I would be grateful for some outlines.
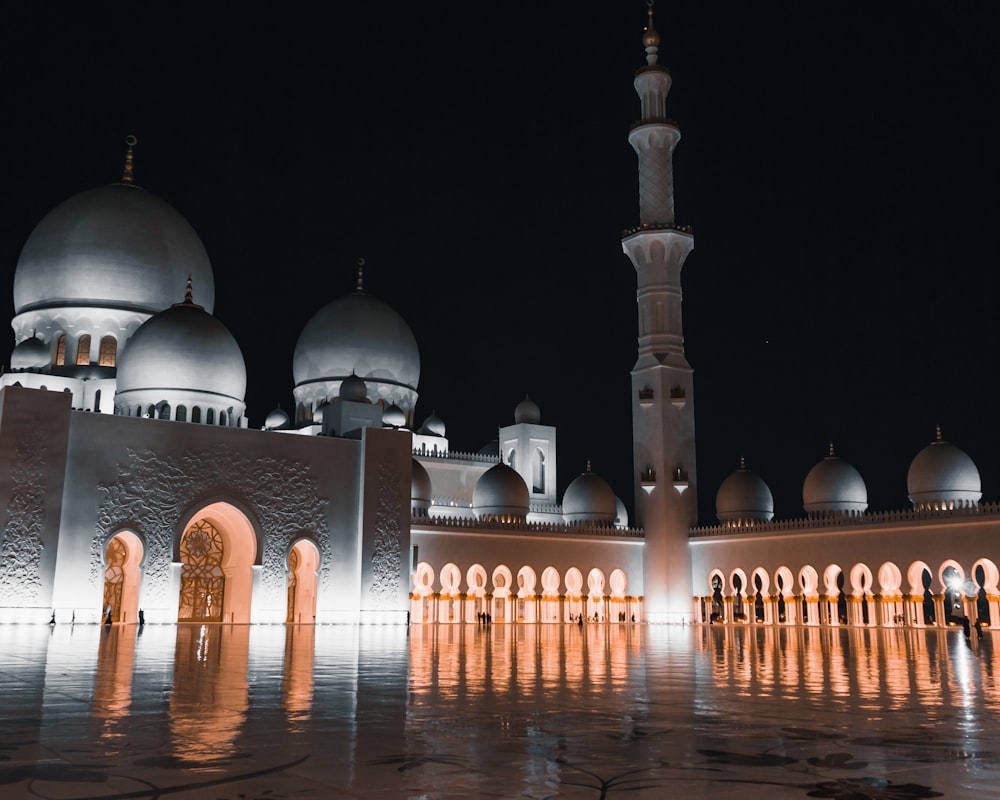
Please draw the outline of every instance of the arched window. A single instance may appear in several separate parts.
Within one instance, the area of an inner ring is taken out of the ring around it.
[[[220,411],[219,416],[219,426],[227,426],[227,415],[226,411]]]
[[[95,391],[93,410],[99,413],[101,409],[101,396],[102,394],[100,389]]]
[[[215,423],[215,413],[213,408],[208,408],[206,415],[206,424],[211,425]]]
[[[151,419],[156,418],[156,406],[152,405],[149,405],[146,416]]]
[[[82,334],[78,341],[75,365],[85,366],[90,364],[90,356],[91,336],[88,334]]]
[[[187,408],[183,405],[178,405],[176,410],[176,414],[175,419],[182,422],[187,421]]]
[[[532,492],[538,494],[545,494],[545,457],[541,448],[536,448],[534,455],[532,467]]]
[[[159,408],[158,418],[161,420],[169,420],[171,417],[171,408],[169,403],[163,402]]]
[[[66,334],[61,334],[57,340],[56,353],[54,364],[56,366],[65,366]]]
[[[201,408],[195,405],[192,409],[191,418],[191,423],[201,423]]]
[[[117,340],[112,336],[108,335],[103,337],[100,342],[99,361],[99,366],[106,367],[114,367],[116,364],[116,358]]]

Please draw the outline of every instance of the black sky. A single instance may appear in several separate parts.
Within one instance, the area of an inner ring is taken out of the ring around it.
[[[137,134],[137,182],[174,205],[201,234],[216,273],[216,313],[241,343],[248,365],[248,416],[255,427],[276,403],[291,408],[291,358],[297,334],[316,309],[353,288],[356,257],[367,259],[366,288],[401,312],[416,333],[422,357],[418,421],[436,409],[455,449],[479,449],[528,391],[559,431],[561,488],[583,469],[587,457],[632,507],[629,371],[635,357],[635,272],[620,251],[620,230],[637,222],[636,162],[625,136],[639,109],[630,81],[642,58],[643,3],[617,1],[603,7],[529,3],[362,4],[284,5],[261,15],[241,6],[182,11],[170,5],[112,4],[67,11],[9,10],[0,36],[5,180],[0,195],[0,285],[10,286],[19,249],[40,217],[69,195],[118,178],[126,133]],[[932,437],[935,423],[978,462],[987,500],[1000,499],[1000,427],[997,422],[997,221],[1000,216],[1000,7],[993,3],[874,3],[718,4],[685,0],[656,7],[664,57],[675,79],[667,110],[683,129],[674,164],[678,222],[693,224],[697,245],[684,270],[686,351],[695,368],[701,520],[713,523],[714,490],[742,456],[772,486],[779,517],[801,514],[801,480],[834,439],[838,452],[863,472],[873,509],[903,508],[908,461]]]

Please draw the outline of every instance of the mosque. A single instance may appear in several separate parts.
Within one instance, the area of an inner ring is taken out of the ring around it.
[[[645,61],[633,79],[642,114],[627,136],[639,159],[639,224],[623,233],[622,247],[637,271],[638,353],[631,374],[636,524],[607,483],[588,468],[557,497],[557,433],[530,397],[518,404],[492,444],[453,450],[442,419],[414,419],[420,373],[419,345],[401,315],[367,292],[359,266],[356,290],[322,308],[303,328],[293,354],[294,412],[272,411],[260,430],[250,426],[245,405],[246,371],[240,346],[213,313],[215,287],[208,255],[194,230],[175,209],[136,184],[131,141],[121,181],[75,195],[44,216],[23,247],[14,275],[14,350],[0,380],[0,622],[437,623],[475,622],[488,613],[494,623],[647,622],[838,626],[949,625],[971,618],[1000,625],[1000,506],[981,503],[980,476],[970,457],[940,434],[915,456],[907,478],[912,509],[870,514],[863,476],[831,450],[804,478],[802,518],[775,520],[772,493],[743,463],[716,491],[717,524],[698,523],[693,371],[684,354],[680,271],[695,242],[690,229],[675,221],[672,161],[680,130],[665,114],[671,76],[660,63],[652,10],[643,38]]]

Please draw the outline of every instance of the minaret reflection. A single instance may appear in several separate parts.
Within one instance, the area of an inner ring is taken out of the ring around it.
[[[245,722],[248,706],[248,656],[250,625],[202,625],[178,624],[176,637],[173,692],[170,700],[169,715],[173,753],[177,758],[211,767],[213,762],[233,755],[236,750],[236,740]]]

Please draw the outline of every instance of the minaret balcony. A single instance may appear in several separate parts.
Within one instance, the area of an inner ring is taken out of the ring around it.
[[[689,487],[688,474],[680,465],[674,469],[672,479],[673,487],[678,494],[682,495]]]
[[[652,406],[654,401],[654,390],[650,387],[647,386],[639,390],[638,396],[639,406],[646,408]]]
[[[683,225],[672,223],[642,223],[642,224],[629,228],[623,230],[622,237],[624,239],[638,233],[664,231],[674,231],[685,234],[693,235],[693,228],[689,225]]]
[[[640,486],[647,494],[651,494],[656,485],[656,471],[650,466],[648,466],[640,475]]]
[[[670,399],[673,406],[678,409],[682,409],[686,403],[686,392],[684,387],[672,387],[670,391]]]

